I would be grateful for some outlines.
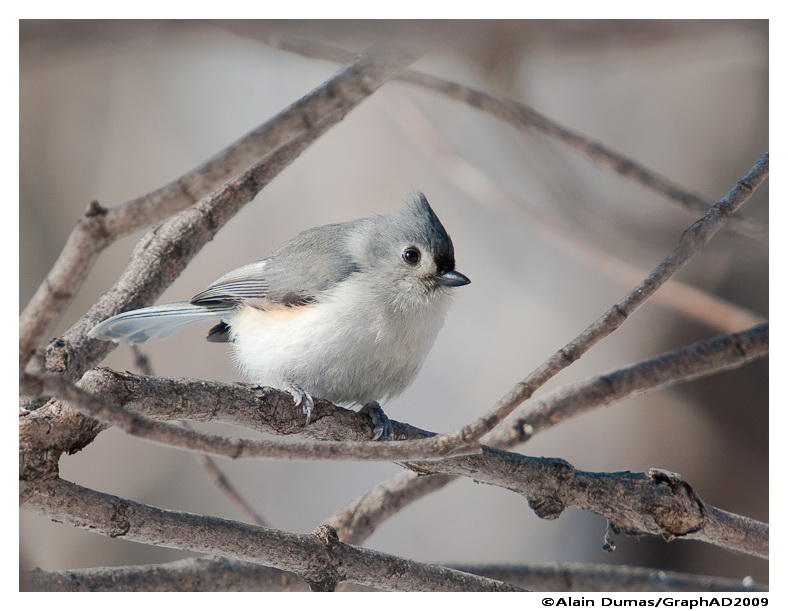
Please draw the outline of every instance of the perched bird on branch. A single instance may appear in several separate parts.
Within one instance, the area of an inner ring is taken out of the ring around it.
[[[151,337],[165,337],[186,324],[213,318],[221,319],[208,333],[208,341],[231,343],[234,360],[250,382],[288,390],[310,419],[314,396],[337,403],[358,404],[373,418],[376,439],[390,436],[390,424],[377,403],[401,393],[418,373],[443,323],[452,288],[468,284],[471,280],[456,270],[452,240],[423,194],[417,194],[405,207],[389,215],[375,216],[308,229],[286,242],[266,258],[228,272],[188,302],[178,302],[128,311],[104,320],[90,331],[92,338],[141,344]]]

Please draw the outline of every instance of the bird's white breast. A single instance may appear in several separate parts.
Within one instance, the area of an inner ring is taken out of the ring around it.
[[[235,359],[247,377],[256,384],[278,387],[296,385],[316,398],[323,398],[334,402],[363,404],[375,400],[383,400],[402,391],[418,372],[442,325],[449,302],[448,292],[438,290],[428,297],[395,307],[359,279],[349,278],[317,303],[301,306],[263,310],[243,305],[229,322]]]

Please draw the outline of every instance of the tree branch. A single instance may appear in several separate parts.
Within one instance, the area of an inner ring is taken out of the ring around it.
[[[578,383],[561,387],[543,397],[526,404],[523,414],[490,435],[486,440],[491,445],[503,449],[510,448],[563,421],[593,408],[645,392],[741,366],[768,353],[768,325],[760,325],[747,331],[704,340],[606,374],[589,378]],[[402,472],[384,481],[352,501],[327,520],[338,532],[341,540],[351,543],[360,544],[375,531],[380,524],[408,505],[431,493],[441,489],[456,478],[445,474],[433,475],[426,477],[413,472]]]
[[[623,532],[700,539],[728,549],[765,557],[768,549],[767,525],[749,519],[722,513],[700,501],[688,483],[657,470],[652,473],[591,473],[579,471],[561,459],[535,458],[483,446],[481,455],[413,463],[409,466],[421,473],[441,473],[440,478],[421,478],[416,490],[409,482],[414,476],[397,476],[409,495],[418,495],[421,485],[428,488],[452,475],[468,477],[477,481],[506,488],[525,496],[539,517],[554,519],[568,506],[576,506],[607,517]],[[317,400],[312,423],[305,425],[300,409],[294,405],[288,394],[274,389],[235,384],[145,377],[98,368],[88,373],[81,383],[90,391],[153,417],[167,419],[211,420],[249,427],[264,432],[282,434],[299,433],[313,440],[370,439],[372,426],[368,416]],[[329,521],[345,537],[345,530],[356,533],[362,526],[371,529],[415,496],[403,497],[390,489],[382,488],[357,505],[342,512],[343,521],[333,518]],[[23,446],[47,448],[47,430],[38,423],[46,417],[46,406],[35,411],[32,419],[23,416],[20,436]],[[416,439],[433,434],[393,420],[394,438],[399,439]]]
[[[769,325],[766,323],[741,332],[709,338],[611,372],[562,387],[526,406],[527,411],[506,426],[488,436],[484,442],[499,448],[510,448],[529,439],[534,435],[593,408],[605,405],[650,390],[654,390],[743,366],[754,360],[768,355],[769,343]]]
[[[115,538],[166,547],[228,556],[296,573],[308,582],[313,589],[333,589],[338,582],[347,581],[393,591],[515,591],[519,588],[493,580],[434,565],[425,564],[341,543],[330,527],[322,527],[308,535],[290,533],[218,518],[160,509],[85,488],[58,478],[23,484],[21,488],[22,507],[86,530]]]
[[[188,207],[217,189],[232,178],[277,150],[298,138],[302,139],[279,169],[270,168],[273,177],[326,129],[343,118],[345,114],[413,59],[402,54],[384,54],[376,52],[356,60],[351,54],[349,62],[355,62],[306,95],[199,166],[157,190],[108,210],[93,201],[74,228],[57,260],[20,316],[20,370],[24,368],[49,327],[61,314],[78,290],[101,252],[117,239],[162,220]],[[245,185],[234,184],[240,198],[244,197]],[[327,117],[332,117],[330,122],[316,129]],[[225,220],[212,229],[211,236]]]
[[[426,448],[424,443],[419,441],[406,441],[381,443],[370,442],[329,441],[317,443],[310,441],[290,441],[239,439],[204,433],[154,420],[106,399],[87,392],[61,375],[44,373],[39,375],[25,374],[22,387],[30,394],[53,394],[86,416],[117,427],[131,435],[155,442],[198,452],[230,457],[234,459],[251,457],[311,460],[421,460],[437,457],[462,455],[481,452],[481,448],[476,444],[459,448],[438,445]]]
[[[315,122],[310,115],[302,117],[305,127],[300,134],[230,181],[222,188],[212,193],[147,234],[139,241],[129,264],[119,280],[85,315],[62,336],[47,346],[46,368],[75,380],[115,348],[113,343],[89,338],[87,333],[98,322],[113,314],[150,304],[175,279],[191,259],[235,213],[325,131],[344,117],[352,109],[413,58],[395,54],[379,59],[375,56],[362,58],[314,90],[302,102],[326,96],[339,100],[339,109]],[[26,452],[23,470],[51,471],[56,464],[61,447],[73,452],[90,442],[101,427],[98,423],[71,410],[55,406],[39,424],[57,432],[47,444],[48,452],[34,457],[32,452]]]
[[[700,196],[689,191],[641,164],[633,159],[615,151],[601,143],[563,126],[527,105],[503,98],[498,98],[483,91],[407,68],[397,76],[397,80],[409,83],[440,94],[490,114],[522,131],[534,129],[550,137],[555,138],[584,155],[591,161],[638,183],[645,188],[657,192],[671,202],[688,211],[705,214],[711,204]],[[353,57],[353,53],[333,46],[294,37],[284,39],[259,33],[255,37],[276,48],[307,57],[345,63]],[[768,242],[768,228],[755,221],[735,215],[730,221],[730,230],[763,243]]]
[[[27,590],[56,592],[99,591],[127,592],[264,591],[308,591],[308,585],[294,574],[252,563],[220,557],[196,557],[163,564],[62,570],[33,569],[27,573]],[[738,580],[627,566],[587,564],[532,563],[507,565],[455,564],[449,566],[467,573],[486,576],[534,591],[588,592],[593,591],[622,592],[678,592],[754,592],[767,591],[766,587],[748,578]]]
[[[463,189],[482,206],[527,216],[529,224],[537,228],[541,235],[550,237],[557,245],[587,266],[591,265],[624,285],[635,283],[645,276],[645,271],[619,258],[564,230],[522,198],[509,192],[474,163],[465,158],[441,131],[435,128],[422,112],[408,99],[391,101],[392,115],[398,122],[403,132],[415,139],[415,148],[425,151],[435,165],[443,170],[451,184]],[[653,297],[654,301],[697,322],[727,332],[734,332],[763,322],[765,317],[702,289],[684,283],[673,277]]]
[[[746,175],[719,201],[702,217],[685,230],[673,252],[663,259],[645,279],[605,312],[579,335],[559,350],[497,402],[493,409],[474,422],[450,434],[437,437],[430,441],[436,446],[442,444],[449,447],[462,443],[467,444],[478,440],[488,433],[540,387],[561,371],[573,363],[599,341],[620,327],[628,317],[650,297],[718,232],[728,220],[747,200],[768,175],[769,159],[768,152],[764,154]]]
[[[210,478],[215,487],[233,504],[246,519],[249,523],[263,527],[270,527],[271,525],[243,496],[235,487],[224,472],[210,455],[204,453],[200,453],[196,456],[200,464]],[[193,430],[193,428],[186,420],[181,420],[179,425],[188,430]]]

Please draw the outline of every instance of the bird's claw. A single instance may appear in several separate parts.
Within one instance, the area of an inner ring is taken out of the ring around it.
[[[310,395],[299,387],[294,385],[288,385],[285,389],[292,397],[295,405],[301,408],[306,418],[305,426],[310,423],[311,416],[314,406],[314,400]]]
[[[365,414],[369,416],[372,422],[373,428],[373,440],[378,440],[385,441],[393,438],[393,427],[390,420],[377,402],[373,401],[363,406],[359,411],[360,414]]]

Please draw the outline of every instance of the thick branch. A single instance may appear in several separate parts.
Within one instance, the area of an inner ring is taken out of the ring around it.
[[[717,510],[704,504],[686,482],[657,470],[652,473],[592,473],[579,471],[561,459],[535,458],[483,446],[481,455],[413,463],[410,467],[422,473],[462,476],[508,489],[525,496],[539,517],[554,519],[568,506],[576,506],[604,516],[625,532],[700,539],[728,549],[765,557],[768,549],[767,525]],[[368,416],[318,400],[312,423],[305,425],[300,411],[285,392],[236,384],[145,377],[99,369],[88,373],[82,382],[85,388],[135,410],[163,419],[186,419],[219,421],[279,434],[299,433],[309,438],[322,440],[369,439],[372,426]],[[352,530],[369,518],[373,529],[383,519],[366,505],[363,511],[348,510],[345,524],[332,523]],[[20,436],[25,443],[37,448],[46,439],[45,430],[23,417]],[[433,434],[393,420],[395,439],[416,439]],[[375,501],[387,516],[405,500],[393,501],[389,490],[381,490]],[[426,487],[435,478],[422,478]],[[407,476],[400,476],[407,486]]]
[[[22,507],[86,530],[107,536],[159,546],[211,554],[219,554],[296,573],[310,583],[314,589],[333,589],[338,582],[347,581],[393,591],[515,591],[520,589],[497,581],[464,573],[443,567],[421,563],[341,543],[330,528],[323,527],[308,535],[290,533],[218,518],[160,509],[89,489],[56,478],[22,485],[21,493]]]
[[[760,325],[746,331],[707,339],[603,375],[592,377],[574,384],[561,387],[543,397],[531,401],[524,406],[523,413],[485,439],[491,445],[503,449],[510,448],[563,421],[593,408],[635,395],[741,366],[768,353],[768,325]],[[380,524],[406,506],[443,487],[456,478],[443,474],[424,477],[412,472],[404,472],[387,479],[343,507],[327,520],[338,532],[341,540],[359,545],[378,528]]]
[[[558,140],[581,153],[590,160],[661,195],[671,202],[689,211],[705,213],[711,204],[702,197],[687,190],[631,158],[560,124],[526,105],[509,99],[495,97],[483,91],[407,68],[399,74],[397,79],[435,92],[490,114],[520,130],[534,129]],[[353,58],[353,53],[336,47],[312,41],[290,37],[283,39],[260,35],[264,41],[274,47],[308,57],[344,63]],[[754,221],[736,215],[730,222],[730,230],[764,243],[768,241],[768,228]]]
[[[20,316],[20,368],[24,367],[51,324],[57,319],[79,289],[100,253],[118,238],[163,220],[200,200],[240,173],[286,144],[311,133],[292,154],[290,161],[325,129],[343,118],[346,113],[375,90],[412,59],[399,55],[376,55],[360,59],[204,163],[158,190],[110,209],[103,208],[94,201],[80,219],[55,263]],[[314,130],[329,117],[333,117],[329,124]],[[243,197],[244,188],[239,186],[239,196]]]
[[[65,592],[195,592],[263,591],[274,592],[309,591],[309,585],[295,574],[253,563],[221,557],[196,557],[159,565],[149,565],[106,567],[85,569],[48,571],[36,568],[27,573],[23,588],[28,591]]]
[[[155,442],[198,452],[224,456],[236,459],[249,457],[312,460],[412,460],[457,455],[456,448],[450,448],[448,452],[441,446],[436,446],[432,449],[426,448],[422,441],[405,441],[382,443],[371,442],[331,441],[323,442],[238,439],[217,435],[201,433],[190,428],[169,424],[149,418],[105,398],[91,394],[58,374],[43,374],[35,376],[26,373],[22,384],[30,394],[53,394],[84,415],[117,427],[131,435]],[[480,446],[474,445],[467,448],[459,448],[459,454],[480,453]]]
[[[181,560],[165,564],[111,567],[53,571],[34,569],[27,574],[27,591],[69,592],[85,591],[140,592],[249,591],[308,591],[308,585],[294,574],[252,563],[220,557],[199,557]],[[661,592],[691,591],[754,592],[767,591],[766,587],[748,578],[738,580],[627,566],[580,564],[534,563],[505,565],[459,564],[450,566],[468,573],[486,576],[534,591],[588,592],[593,591]]]
[[[739,580],[636,567],[611,565],[538,563],[522,565],[499,565],[453,564],[454,568],[467,572],[487,576],[526,588],[531,591],[611,592],[737,592],[768,591],[765,585],[755,583],[750,577]]]

